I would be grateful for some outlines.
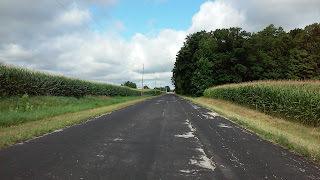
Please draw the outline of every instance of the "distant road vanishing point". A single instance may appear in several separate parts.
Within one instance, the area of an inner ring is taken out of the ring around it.
[[[291,179],[320,179],[320,166],[309,162],[285,149],[267,141],[209,110],[198,106],[173,94],[169,94],[132,105],[95,119],[37,138],[5,148],[0,150],[0,179],[135,179],[139,180],[148,179]]]

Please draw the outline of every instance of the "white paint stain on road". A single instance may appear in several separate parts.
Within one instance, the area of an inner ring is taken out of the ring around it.
[[[201,108],[200,107],[193,104],[191,104],[192,107],[197,110],[197,109]]]
[[[104,158],[104,155],[99,154],[96,156],[102,159]]]
[[[118,141],[122,141],[124,139],[120,138],[116,138],[113,140],[114,142]]]
[[[190,138],[195,137],[193,133],[191,132],[190,132],[183,134],[179,135],[175,135],[175,137],[186,138]]]
[[[192,172],[189,170],[178,170],[182,173],[188,173],[188,174]]]
[[[189,120],[187,119],[183,124],[189,125],[188,126],[190,130],[190,132],[183,134],[175,135],[175,137],[186,138],[191,138],[195,137],[194,133],[196,130],[191,124]]]
[[[165,110],[164,108],[162,115],[163,118],[165,114]]]
[[[214,117],[210,116],[209,116],[206,114],[202,114],[203,117],[205,117],[205,119],[214,119]]]
[[[196,128],[194,128],[189,120],[187,119],[183,124],[187,125],[189,127],[190,131],[184,134],[175,135],[175,137],[186,138],[195,138],[197,143],[199,147],[195,149],[198,155],[195,157],[193,156],[191,160],[190,158],[190,163],[188,164],[193,165],[198,166],[198,167],[214,171],[216,167],[212,160],[211,159],[207,157],[207,155],[203,149],[200,141],[199,138],[196,137],[194,133],[196,132]],[[194,175],[198,170],[197,169],[193,169],[189,170],[189,169],[187,170],[180,170],[180,172],[185,173],[191,173],[191,171]]]
[[[198,159],[190,159],[190,164],[199,166],[200,167],[211,170],[212,171],[214,171],[216,167],[212,160],[208,158],[206,154],[202,148],[198,148],[195,150],[198,150],[201,154],[200,158]]]
[[[220,116],[218,113],[214,112],[207,112],[207,114],[213,117]]]
[[[204,114],[201,115],[207,119],[213,119],[218,116],[220,116],[220,115],[214,112],[208,112]]]
[[[226,124],[220,123],[219,123],[218,127],[225,128],[232,128],[232,127]]]

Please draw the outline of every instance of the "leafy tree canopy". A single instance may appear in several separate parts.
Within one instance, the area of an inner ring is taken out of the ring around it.
[[[176,93],[186,95],[201,96],[206,88],[228,83],[233,83],[257,80],[276,79],[320,79],[320,24],[316,23],[301,29],[294,29],[289,32],[285,32],[282,27],[278,28],[272,25],[257,33],[250,33],[245,31],[240,28],[218,29],[210,32],[202,31],[187,36],[185,42],[176,56],[176,61],[173,70],[172,82],[175,86]]]
[[[135,83],[128,81],[120,85],[122,86],[126,86],[131,88],[135,88],[136,90],[137,86],[136,83]]]
[[[170,87],[169,86],[165,86],[165,89],[168,91],[166,92],[170,92]]]

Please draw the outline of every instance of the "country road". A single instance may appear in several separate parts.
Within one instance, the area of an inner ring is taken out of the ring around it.
[[[0,179],[135,179],[139,180],[148,179],[291,179],[320,179],[320,166],[308,162],[302,158],[270,142],[263,140],[256,135],[242,128],[228,120],[209,110],[198,106],[173,94],[169,94],[147,100],[113,112],[98,118],[22,143],[11,146],[0,150]]]

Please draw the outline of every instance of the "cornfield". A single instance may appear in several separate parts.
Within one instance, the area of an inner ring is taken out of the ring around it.
[[[320,125],[320,81],[259,81],[255,82],[225,85],[210,88],[204,91],[204,97],[228,100],[237,103],[242,104],[269,114],[284,117],[290,120],[297,121],[303,124],[319,127]]]
[[[112,85],[104,83],[99,83],[76,79],[56,75],[52,75],[35,71],[31,71],[26,69],[9,66],[0,63],[0,95],[5,95],[10,96],[27,94],[30,95],[44,95],[61,96],[65,96],[82,97],[88,95],[94,95],[117,96],[140,96],[140,91],[121,86]]]

